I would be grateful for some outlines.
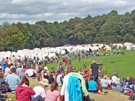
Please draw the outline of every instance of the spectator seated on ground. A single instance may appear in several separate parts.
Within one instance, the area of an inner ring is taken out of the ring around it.
[[[61,71],[59,70],[57,70],[56,77],[61,74]]]
[[[91,75],[90,80],[88,83],[88,91],[91,92],[95,93],[98,92],[97,85],[96,81],[94,81],[94,77],[92,76]]]
[[[1,86],[1,82],[5,82],[4,73],[0,73],[0,84]]]
[[[113,54],[117,53],[116,52],[116,50],[113,50]]]
[[[112,80],[112,85],[113,87],[117,87],[117,77],[115,75],[117,74],[113,73]]]
[[[30,98],[31,95],[35,95],[35,91],[30,88],[29,87],[29,80],[25,77],[23,77],[20,83],[21,84],[17,86],[15,94],[15,97],[17,101],[31,101]]]
[[[135,79],[132,77],[127,77],[127,78],[123,86],[125,86],[122,92],[124,92],[124,90],[133,91],[134,89]],[[125,85],[126,83],[126,87]]]
[[[35,99],[39,98],[40,97],[41,100],[35,100],[35,101],[44,101],[46,96],[46,94],[45,94],[45,88],[48,87],[48,80],[43,78],[42,81],[39,82],[40,84],[40,85],[33,88],[33,90],[35,91],[36,94],[32,96],[32,101]],[[41,96],[41,97],[40,96]]]
[[[88,76],[86,75],[83,76],[85,80],[86,89],[88,90]]]
[[[106,88],[107,90],[108,86],[108,83],[106,79],[108,77],[106,75],[100,79],[101,81],[101,86],[102,88]]]
[[[49,90],[47,90],[46,95],[45,101],[60,101],[60,92],[58,90],[58,83],[54,82],[51,84],[51,89]]]
[[[42,75],[42,80],[44,78],[48,80],[49,80],[49,75],[47,71],[48,70],[44,70],[43,74]]]
[[[109,54],[114,55],[114,53],[112,52]]]
[[[15,68],[11,68],[11,72],[13,73],[7,75],[6,80],[5,80],[9,85],[9,89],[10,93],[11,91],[15,91],[21,80],[20,80],[19,76],[18,76],[15,74],[16,70]]]
[[[96,56],[99,56],[99,52],[98,53],[97,51]]]
[[[22,68],[19,66],[18,67],[16,70],[17,74],[20,78],[20,79],[25,76],[25,73],[24,73]]]
[[[26,69],[27,71],[26,65],[23,65],[23,71],[25,74]]]
[[[89,74],[88,70],[85,70],[84,73],[84,75],[87,75],[87,81],[89,81],[90,74]]]
[[[120,52],[120,50],[117,50],[117,54],[121,53]]]
[[[5,78],[8,74],[12,73],[10,71],[10,65],[8,64],[6,69],[5,70]]]
[[[53,70],[52,70],[50,75],[49,78],[49,84],[51,84],[55,81],[56,81],[55,71]]]
[[[36,73],[35,72],[34,67],[31,67],[31,69],[27,69],[25,72],[25,74],[29,77],[36,77]]]
[[[123,87],[126,80],[126,78],[123,78],[123,82],[122,80],[120,87]],[[125,85],[126,87],[126,84]]]
[[[107,81],[109,85],[110,83],[110,86],[112,81],[110,77],[109,76]]]
[[[3,70],[1,64],[0,67],[0,72],[3,73]]]
[[[101,80],[101,87],[106,89],[111,88],[112,88],[111,85],[109,85],[106,79],[107,79],[107,78],[106,74]]]
[[[120,85],[120,87],[113,88],[113,90],[120,92],[122,92],[123,91],[124,93],[124,85],[126,78],[123,78],[123,80]],[[125,86],[126,86],[126,85],[125,84]]]
[[[65,73],[64,72],[60,72],[62,73],[58,75],[56,80],[58,84],[58,86],[62,86],[63,85],[63,81]]]

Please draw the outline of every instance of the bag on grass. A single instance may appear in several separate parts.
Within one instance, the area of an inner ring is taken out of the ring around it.
[[[4,93],[8,92],[9,84],[5,82],[1,82],[0,88],[0,92],[1,90],[3,94]]]

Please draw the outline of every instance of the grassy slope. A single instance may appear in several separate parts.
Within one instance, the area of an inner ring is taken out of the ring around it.
[[[113,66],[113,70],[114,72],[117,68],[118,70],[118,77],[122,78],[125,77],[129,76],[134,77],[135,77],[134,75],[135,71],[135,51],[125,51],[126,53],[126,55],[116,54],[112,56],[105,56],[95,57],[85,58],[81,59],[81,60],[80,64],[78,60],[72,60],[72,65],[76,67],[80,67],[81,65],[83,68],[83,64],[86,63],[88,69],[91,64],[93,59],[101,59],[103,64],[103,68],[106,68],[107,69],[107,73],[110,77],[112,75],[112,71],[111,66],[109,62],[112,61],[114,61],[115,62]],[[109,90],[107,95],[101,95],[89,93],[90,97],[95,99],[97,101],[131,101],[129,100],[128,100],[128,96],[125,95],[121,93],[111,90]],[[30,87],[34,88],[32,87],[39,85],[38,82],[37,83],[35,79],[30,79]],[[51,63],[46,66],[50,69],[49,70],[53,67],[57,67],[58,63]],[[16,101],[15,98],[15,94],[8,93],[8,98],[12,98],[12,100],[10,101]],[[46,87],[46,90],[50,88],[49,86],[47,89]],[[60,87],[59,90],[60,92]]]
[[[122,79],[123,78],[128,76],[135,77],[134,75],[135,71],[135,51],[133,50],[129,51],[123,50],[125,51],[125,55],[117,54],[109,56],[103,56],[95,57],[85,58],[81,59],[81,61],[80,63],[78,59],[76,60],[71,60],[73,66],[77,67],[81,67],[79,66],[83,67],[83,65],[85,62],[88,69],[89,67],[92,63],[93,59],[101,59],[103,66],[101,67],[106,68],[108,76],[112,76],[112,67],[110,63],[110,61],[114,61],[115,63],[113,65],[113,71],[114,73],[117,68],[118,72],[118,77]],[[58,63],[51,63],[46,66],[50,69],[48,70],[51,70],[51,68],[56,68],[58,65]],[[64,64],[63,64],[64,66],[66,65]]]
[[[131,101],[129,100],[128,99],[129,96],[127,96],[122,93],[111,90],[106,90],[110,93],[107,93],[107,95],[103,95],[97,94],[89,93],[90,98],[93,98],[97,101]],[[31,79],[30,77],[29,81],[30,79],[30,87],[34,88],[32,87],[39,85],[38,81],[37,83],[35,79]],[[8,94],[8,98],[11,98],[11,101],[16,101],[15,98],[15,94],[9,93]],[[48,88],[47,86],[46,91],[51,88],[49,86]],[[59,88],[59,92],[61,89],[62,88]],[[105,89],[103,92],[106,91]]]

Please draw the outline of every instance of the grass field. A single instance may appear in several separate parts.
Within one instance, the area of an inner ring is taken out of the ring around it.
[[[129,51],[123,50],[125,51],[125,55],[117,54],[109,56],[103,56],[95,57],[85,58],[81,59],[81,62],[80,62],[77,60],[73,60],[71,61],[73,66],[78,67],[83,67],[83,65],[85,62],[88,69],[89,67],[92,63],[93,59],[101,59],[103,66],[103,68],[106,68],[107,72],[107,73],[110,77],[112,75],[112,71],[111,64],[108,62],[113,61],[115,62],[113,66],[113,73],[117,68],[118,70],[118,76],[119,78],[128,77],[126,76],[134,77],[135,79],[135,51],[133,50]],[[118,92],[111,90],[107,90],[109,93],[106,95],[102,95],[89,93],[89,95],[90,97],[95,99],[97,101],[131,101],[129,100],[128,99],[129,96],[127,96],[119,92]],[[39,85],[38,82],[37,83],[35,79],[30,78],[29,81],[30,79],[30,87],[33,88],[35,86]],[[51,63],[46,66],[48,67],[50,71],[51,69],[52,68],[56,68],[58,65],[58,63]],[[15,94],[9,93],[7,94],[9,99],[10,97],[12,100],[10,101],[16,101],[15,98]],[[47,88],[45,89],[47,90],[51,88],[49,87]],[[59,88],[59,92],[60,90],[62,88]],[[64,63],[63,65],[65,65]],[[104,91],[106,91],[105,89]]]
[[[131,101],[129,100],[128,99],[129,96],[125,95],[122,93],[111,90],[103,90],[103,92],[106,91],[108,91],[107,95],[103,95],[97,94],[89,93],[90,98],[94,98],[95,100],[96,101]],[[29,81],[30,79],[30,87],[32,88],[38,85],[39,85],[39,83],[35,81],[37,80],[35,79],[30,78]],[[16,95],[12,93],[8,93],[8,98],[11,98],[11,101],[16,101],[15,96]],[[51,88],[49,86],[48,88],[47,86],[46,91]],[[59,92],[61,89],[62,88],[59,88]]]
[[[131,51],[124,50],[122,51],[125,51],[125,55],[118,54],[107,56],[100,56],[96,57],[84,58],[81,59],[81,61],[80,63],[78,59],[74,60],[71,59],[72,66],[78,67],[79,68],[80,66],[83,67],[83,65],[85,62],[88,69],[89,67],[92,63],[93,60],[96,59],[101,59],[103,66],[101,66],[107,70],[107,72],[108,76],[112,76],[112,72],[115,72],[116,68],[118,71],[118,77],[122,79],[123,78],[128,76],[135,77],[135,73],[134,75],[135,71],[135,50],[129,50]],[[53,63],[47,64],[47,66],[49,69],[50,71],[51,69],[52,68],[56,68],[58,66],[58,62]],[[114,61],[114,64],[112,65],[111,66],[110,61]],[[65,62],[63,65],[65,66]]]

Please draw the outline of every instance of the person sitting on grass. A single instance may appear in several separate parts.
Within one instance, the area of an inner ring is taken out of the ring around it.
[[[56,80],[58,84],[58,86],[62,86],[63,85],[63,81],[65,74],[64,72],[60,72],[62,73],[58,75]]]
[[[1,86],[1,82],[5,82],[4,73],[0,73],[0,84]]]
[[[7,75],[6,80],[5,80],[9,85],[9,92],[14,91],[15,91],[21,80],[20,80],[19,76],[18,76],[15,74],[16,70],[15,68],[11,68],[11,72],[13,73]]]
[[[127,77],[127,78],[124,84],[123,85],[122,91],[120,92],[124,93],[126,89],[128,91],[130,91],[128,92],[134,91],[135,79],[132,77]]]
[[[91,75],[90,80],[88,83],[88,91],[91,92],[95,93],[98,92],[97,85],[96,81],[94,81],[94,77],[92,76]]]
[[[29,77],[36,77],[36,75],[35,71],[34,67],[34,66],[30,68],[32,69],[27,69],[25,72],[25,74]]]
[[[84,75],[87,75],[87,81],[89,81],[90,77],[89,79],[90,75],[91,74],[87,71],[89,70],[85,70],[84,73]]]
[[[122,80],[120,87],[123,87],[126,80],[126,78],[123,78],[123,82]],[[125,84],[125,86],[126,86],[126,85]]]
[[[17,73],[16,73],[20,78],[20,79],[25,76],[25,72],[24,74],[22,67],[21,69],[21,66],[18,66],[18,68],[16,70]]]
[[[42,73],[42,78],[46,78],[45,79],[49,80],[49,78],[47,70],[44,70],[43,75]]]
[[[86,88],[88,91],[88,79],[87,81],[88,77],[87,75],[82,76],[84,77],[85,81]]]
[[[49,83],[48,85],[48,80],[43,78],[42,81],[38,82],[40,83],[40,85],[33,88],[33,90],[34,90],[36,94],[32,96],[32,100],[33,101],[33,100],[38,101],[40,100],[36,100],[34,99],[38,99],[41,95],[41,99],[40,97],[41,100],[39,101],[44,101],[46,96],[45,92],[45,88],[48,87]]]
[[[23,71],[25,74],[26,69],[27,71],[26,65],[23,65]]]
[[[112,80],[112,85],[113,87],[117,87],[117,78],[115,73],[113,73]]]
[[[5,70],[5,78],[8,74],[12,73],[10,71],[10,65],[8,64],[6,69]]]
[[[111,85],[108,84],[107,79],[106,81],[107,76],[105,75],[101,80],[101,87],[106,89],[110,88],[111,89],[112,88]]]
[[[35,95],[35,91],[30,88],[29,89],[29,84],[30,84],[28,79],[25,77],[23,77],[19,85],[17,86],[15,94],[15,97],[17,101],[31,101],[30,98],[31,95]]]
[[[55,81],[56,81],[55,71],[53,70],[52,70],[50,75],[49,78],[49,84],[51,84]]]
[[[60,101],[60,92],[58,90],[58,83],[57,82],[53,82],[51,86],[51,89],[46,92],[46,96],[45,101]]]

